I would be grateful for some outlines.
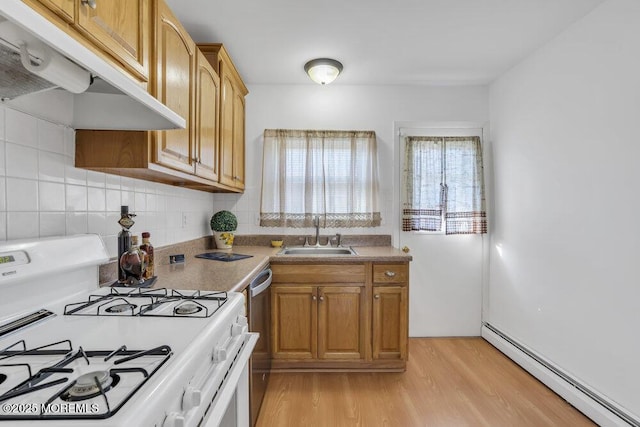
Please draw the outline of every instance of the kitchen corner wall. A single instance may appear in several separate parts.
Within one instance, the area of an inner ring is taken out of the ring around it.
[[[268,228],[259,226],[262,162],[262,135],[265,128],[355,130],[374,130],[377,136],[380,189],[380,206],[382,221],[381,227],[345,229],[322,229],[320,234],[388,234],[398,236],[399,210],[394,204],[394,192],[397,187],[397,159],[394,155],[395,144],[394,121],[406,121],[435,123],[469,121],[483,122],[488,119],[487,96],[487,86],[442,87],[426,86],[358,86],[342,85],[338,82],[324,86],[311,83],[304,85],[248,85],[249,91],[246,101],[246,186],[244,194],[215,194],[214,199],[214,208],[231,210],[238,216],[238,234],[314,234],[313,228],[304,229]]]
[[[397,138],[393,128],[400,122],[410,122],[416,125],[445,125],[455,127],[463,122],[486,123],[489,119],[487,86],[436,87],[432,86],[363,86],[341,85],[340,78],[334,84],[323,86],[311,83],[304,85],[250,85],[246,103],[246,189],[243,195],[214,195],[214,209],[230,209],[238,215],[240,234],[314,234],[314,229],[288,229],[259,227],[258,222],[261,192],[263,134],[264,128],[374,130],[377,136],[382,226],[373,228],[321,229],[323,235],[339,232],[345,234],[391,234],[394,246],[402,246],[404,237],[400,230],[400,207],[398,203],[399,169]],[[483,237],[477,236],[418,235],[413,241],[421,243],[412,246],[409,332],[411,336],[479,335],[481,320],[480,313],[483,253],[482,249]]]
[[[72,111],[72,98],[59,95],[49,96],[42,94],[20,103],[20,108],[30,111],[38,110],[40,118],[5,106],[0,106],[0,240],[70,235],[82,233],[95,233],[102,236],[112,257],[117,256],[117,234],[120,229],[117,222],[120,217],[120,205],[128,205],[131,211],[137,214],[132,232],[139,235],[143,231],[150,231],[152,243],[157,247],[198,238],[210,234],[209,223],[212,212],[213,194],[81,169],[74,168],[75,131],[65,123],[65,115]]]

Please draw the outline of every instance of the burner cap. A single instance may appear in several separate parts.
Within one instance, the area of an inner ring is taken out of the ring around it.
[[[122,303],[124,304],[119,304],[113,305],[107,308],[105,311],[111,313],[120,313],[134,310],[137,306],[137,305],[129,303]]]
[[[177,306],[174,310],[174,314],[185,315],[194,314],[202,310],[202,307],[194,303],[188,302],[187,302]]]
[[[113,380],[108,371],[94,371],[82,375],[77,379],[75,384],[68,391],[70,397],[85,397],[93,395],[100,392],[100,389],[96,383],[97,382],[99,383],[103,391],[109,388]]]

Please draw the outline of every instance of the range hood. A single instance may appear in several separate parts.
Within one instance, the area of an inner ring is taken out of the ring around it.
[[[10,105],[13,99],[19,100],[44,91],[65,89],[73,95],[73,117],[71,126],[77,129],[112,130],[157,130],[185,128],[186,120],[154,98],[131,78],[111,65],[19,0],[0,0],[0,99]]]

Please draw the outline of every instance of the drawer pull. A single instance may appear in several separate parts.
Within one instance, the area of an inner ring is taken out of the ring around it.
[[[380,297],[380,295],[379,294],[375,294],[374,297],[375,299],[379,299]]]
[[[396,273],[392,271],[388,270],[386,272],[385,270],[385,275],[388,277],[392,278],[396,276]]]

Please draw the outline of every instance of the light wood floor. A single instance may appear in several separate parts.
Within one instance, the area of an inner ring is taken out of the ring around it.
[[[591,421],[481,338],[410,338],[409,362],[405,373],[288,373],[272,374],[258,422],[258,427],[286,426],[323,427],[355,426],[372,427],[380,426],[399,427],[427,426],[432,427],[468,426],[515,427],[569,426],[574,427],[595,425]]]

